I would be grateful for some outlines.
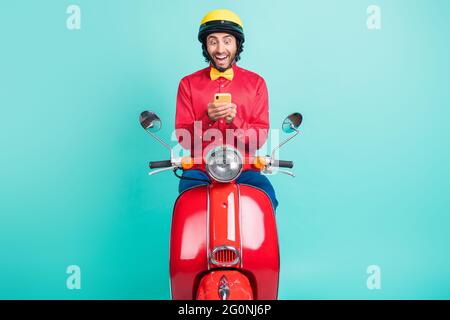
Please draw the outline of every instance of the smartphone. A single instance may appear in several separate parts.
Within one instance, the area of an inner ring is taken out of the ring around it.
[[[214,103],[231,103],[231,94],[229,93],[216,93],[214,96]]]

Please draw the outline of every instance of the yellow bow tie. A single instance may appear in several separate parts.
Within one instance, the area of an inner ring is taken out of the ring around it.
[[[231,81],[233,79],[234,75],[234,73],[233,68],[230,68],[224,71],[225,72],[220,72],[220,71],[213,67],[211,67],[210,73],[210,77],[213,81],[221,77],[225,78]]]

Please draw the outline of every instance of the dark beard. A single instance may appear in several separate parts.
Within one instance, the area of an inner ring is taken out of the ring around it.
[[[215,67],[218,71],[223,72],[230,68],[231,66],[231,65],[226,68],[224,68],[216,66],[214,62],[213,63],[214,69]]]

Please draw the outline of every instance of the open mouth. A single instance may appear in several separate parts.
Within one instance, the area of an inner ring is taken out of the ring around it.
[[[221,64],[225,63],[228,59],[229,56],[227,55],[216,55],[214,56],[216,60],[219,64]]]

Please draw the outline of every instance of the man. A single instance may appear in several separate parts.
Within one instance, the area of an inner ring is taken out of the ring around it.
[[[182,146],[191,150],[191,154],[195,152],[194,147],[194,138],[197,132],[193,126],[200,124],[202,133],[211,129],[215,129],[226,135],[226,131],[234,130],[234,143],[245,147],[243,153],[247,154],[252,153],[251,149],[252,144],[259,148],[264,144],[267,139],[269,124],[268,97],[266,84],[263,78],[257,74],[239,67],[236,64],[243,50],[244,36],[242,22],[238,15],[228,10],[221,9],[212,11],[203,18],[199,31],[198,38],[202,45],[203,55],[210,66],[185,77],[180,81],[177,98],[175,127],[177,136]],[[236,183],[248,184],[261,189],[267,193],[270,198],[275,210],[278,204],[273,187],[267,177],[258,171],[245,171],[237,178]],[[180,193],[189,188],[206,183],[200,180],[210,180],[204,172],[197,170],[189,170],[184,172],[183,177],[199,180],[180,180],[179,189]],[[230,93],[232,97],[232,103],[212,103],[215,93]],[[186,139],[179,133],[181,129],[190,133],[191,139]],[[200,146],[204,149],[208,147],[209,142],[205,138]],[[220,143],[225,141],[214,141]]]

